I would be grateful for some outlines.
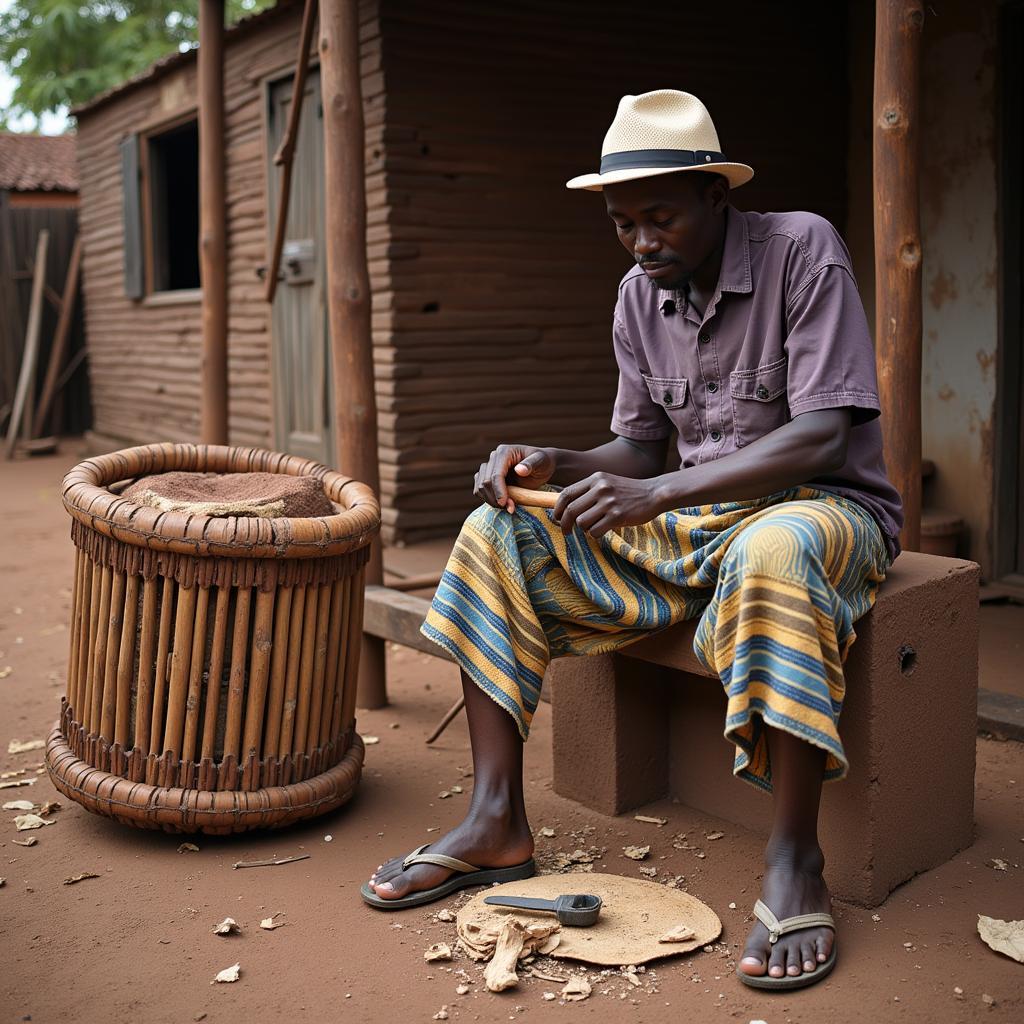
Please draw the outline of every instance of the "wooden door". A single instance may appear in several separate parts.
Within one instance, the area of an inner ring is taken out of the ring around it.
[[[272,384],[275,442],[277,449],[333,465],[332,404],[325,296],[323,135],[319,71],[313,68],[307,78],[300,125],[295,150],[287,226],[278,285],[272,311]],[[268,117],[268,239],[272,238],[280,184],[280,170],[272,162],[285,132],[292,99],[293,82],[291,75],[270,86]]]

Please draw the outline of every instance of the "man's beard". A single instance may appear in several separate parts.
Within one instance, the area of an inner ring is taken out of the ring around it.
[[[684,306],[688,301],[689,290],[692,277],[691,273],[683,273],[681,279],[677,278],[670,283],[647,277],[648,283],[654,290],[669,293],[675,300],[680,307]]]

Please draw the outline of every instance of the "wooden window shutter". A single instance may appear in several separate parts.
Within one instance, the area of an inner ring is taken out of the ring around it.
[[[125,138],[120,144],[122,173],[123,197],[124,248],[124,280],[125,294],[132,299],[141,299],[145,292],[143,254],[140,166],[140,144],[138,135],[133,134]]]

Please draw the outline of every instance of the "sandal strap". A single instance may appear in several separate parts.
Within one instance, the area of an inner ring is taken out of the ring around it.
[[[753,910],[754,916],[768,929],[770,943],[774,945],[779,939],[784,934],[812,927],[828,927],[835,930],[834,919],[831,914],[823,913],[813,913],[793,916],[780,920],[768,906],[758,899],[755,904]]]
[[[413,865],[423,863],[441,867],[457,872],[465,874],[473,873],[481,869],[476,866],[456,858],[441,854],[423,853],[430,844],[424,844],[408,855],[403,862],[403,870]]]

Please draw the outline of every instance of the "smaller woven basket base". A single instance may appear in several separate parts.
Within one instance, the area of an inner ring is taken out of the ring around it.
[[[142,477],[125,489],[122,496],[136,503],[168,511],[192,512],[216,517],[235,516],[252,516],[264,518],[332,516],[337,511],[326,495],[321,481],[310,475],[295,476],[269,472],[211,473],[175,471]]]
[[[496,938],[503,922],[511,914],[525,925],[553,919],[551,914],[501,908],[484,904],[485,897],[500,895],[552,899],[564,894],[592,894],[601,897],[603,904],[598,922],[590,927],[561,927],[558,945],[547,955],[606,966],[639,964],[666,957],[691,952],[717,939],[723,929],[720,920],[711,908],[687,893],[648,881],[609,874],[578,873],[543,875],[484,889],[457,913],[457,929],[460,937],[472,930],[474,943],[492,932]],[[692,930],[694,937],[684,942],[660,943],[659,938],[680,924]]]
[[[47,739],[45,760],[51,780],[59,791],[88,810],[136,827],[178,833],[227,834],[251,830],[279,828],[329,812],[349,801],[359,784],[364,757],[364,745],[358,736],[338,764],[314,777],[285,786],[245,790],[216,791],[152,786],[99,770],[77,757],[67,744],[58,725]]]

